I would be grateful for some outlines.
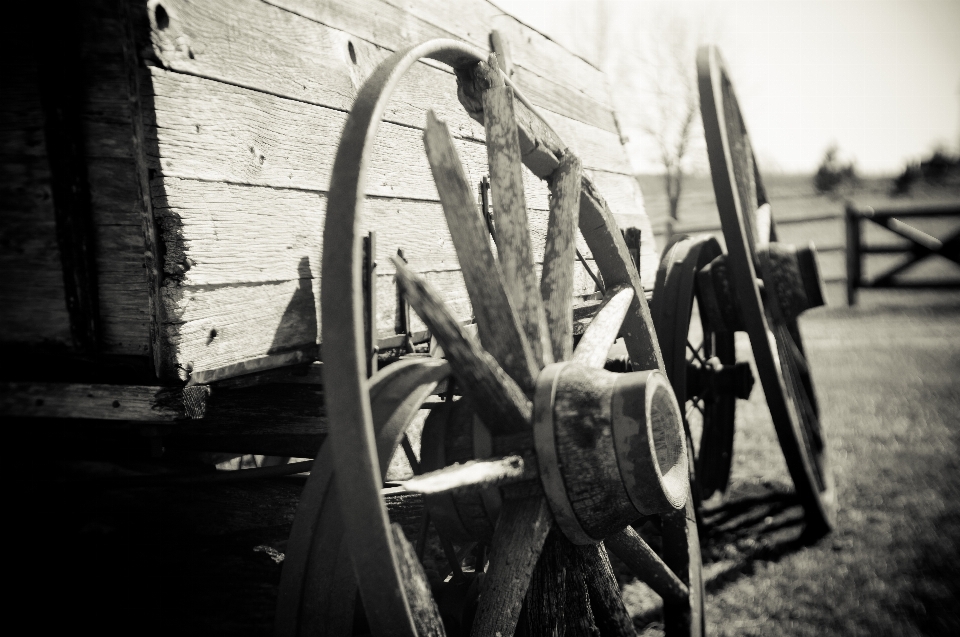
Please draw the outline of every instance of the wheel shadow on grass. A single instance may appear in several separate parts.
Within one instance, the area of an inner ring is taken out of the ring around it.
[[[701,530],[701,551],[704,567],[704,586],[707,593],[715,593],[741,578],[753,574],[756,562],[774,562],[819,540],[805,531],[804,512],[795,493],[785,485],[767,484],[734,485],[721,504],[712,505],[708,502],[703,511],[703,526]]]
[[[703,526],[701,530],[701,552],[704,568],[703,573],[704,589],[707,594],[715,594],[741,578],[752,576],[756,562],[775,561],[812,543],[817,539],[804,533],[805,525],[803,510],[790,485],[768,483],[758,484],[732,484],[722,503],[704,506]],[[662,600],[639,580],[612,554],[611,561],[620,581],[624,601],[638,631],[643,637],[662,634]],[[640,532],[656,551],[659,547],[657,537],[647,538],[642,527]]]

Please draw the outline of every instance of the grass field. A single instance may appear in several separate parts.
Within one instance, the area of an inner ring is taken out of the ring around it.
[[[886,292],[867,294],[859,307],[811,311],[801,323],[823,411],[823,422],[832,453],[840,505],[837,531],[809,547],[800,543],[800,510],[790,499],[791,486],[759,391],[738,412],[732,485],[726,502],[707,516],[706,563],[710,635],[960,635],[960,460],[960,294]]]

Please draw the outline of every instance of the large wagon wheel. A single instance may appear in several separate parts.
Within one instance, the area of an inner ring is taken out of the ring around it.
[[[665,367],[684,417],[685,428],[695,455],[695,470],[691,474],[695,499],[709,499],[715,492],[725,492],[729,480],[734,432],[736,399],[748,397],[753,381],[748,364],[735,362],[734,332],[701,311],[698,302],[699,291],[698,274],[722,253],[719,243],[711,236],[703,235],[695,238],[683,237],[673,242],[664,249],[657,275],[652,304],[652,314],[664,358]]]
[[[728,253],[729,284],[736,301],[741,328],[748,333],[764,393],[792,479],[807,516],[809,530],[814,533],[832,530],[836,517],[836,493],[819,420],[819,410],[796,319],[802,310],[823,302],[813,249],[803,252],[776,242],[776,229],[746,129],[729,76],[715,47],[700,47],[697,60],[701,108],[713,183]]]
[[[521,179],[521,157],[513,94],[494,64],[482,64],[484,53],[454,40],[436,40],[393,54],[365,83],[349,116],[335,163],[325,225],[321,300],[326,408],[331,430],[305,488],[286,552],[276,624],[276,634],[351,634],[358,589],[370,630],[377,635],[441,634],[446,627],[480,636],[513,635],[525,606],[527,631],[546,632],[562,623],[575,633],[587,629],[591,617],[603,634],[634,635],[603,543],[664,598],[665,621],[669,635],[700,635],[703,628],[701,565],[679,410],[664,374],[638,275],[612,216],[584,177],[574,154],[561,152],[556,168],[543,169],[542,155],[532,170],[548,179],[552,194],[542,281],[535,280]],[[427,324],[449,360],[411,359],[389,366],[367,380],[362,327],[360,221],[368,160],[387,101],[401,76],[422,57],[450,64],[462,79],[473,74],[487,82],[482,97],[498,248],[497,257],[445,125],[429,113],[424,142],[477,321],[480,342],[466,335],[425,280],[394,261],[406,298]],[[426,494],[426,515],[435,520],[453,575],[430,586],[412,544],[390,517],[394,500],[385,499],[384,472],[408,425],[437,384],[451,374],[463,397],[432,410],[423,431],[422,464],[434,469],[405,483],[406,489]],[[580,228],[607,283],[607,296],[576,349],[572,351],[573,268],[578,214]],[[632,358],[659,369],[627,374],[603,371],[608,348],[622,332]],[[658,517],[663,532],[661,553],[654,552],[628,524],[642,515]],[[476,554],[474,573],[465,572],[451,540],[457,533],[490,547]],[[466,442],[475,461],[452,465],[450,441]]]

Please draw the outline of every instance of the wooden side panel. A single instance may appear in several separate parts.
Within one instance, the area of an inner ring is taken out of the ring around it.
[[[114,1],[89,0],[75,11],[80,17],[80,45],[61,61],[80,76],[78,102],[79,128],[92,223],[96,291],[99,298],[99,353],[147,355],[149,348],[146,324],[148,317],[147,296],[143,281],[143,262],[133,169],[128,94],[121,47],[121,26]],[[0,282],[0,341],[26,343],[49,342],[71,344],[69,316],[66,310],[62,265],[57,243],[50,173],[39,89],[37,41],[19,42],[5,41],[2,71],[5,82],[0,103]],[[30,29],[14,21],[14,28]]]
[[[144,268],[144,254],[135,166],[129,88],[123,53],[124,28],[116,3],[108,0],[88,0],[82,13],[84,34],[82,49],[85,93],[82,111],[85,133],[87,172],[97,249],[97,272],[101,329],[101,349],[104,354],[150,355],[150,308]]]
[[[38,342],[71,343],[70,323],[65,302],[62,268],[58,250],[49,168],[46,158],[46,146],[36,58],[30,55],[27,43],[15,39],[4,43],[0,65],[3,87],[0,97],[0,340],[7,342]]]
[[[450,2],[236,0],[227,12],[214,0],[162,0],[162,14],[141,0],[130,0],[135,12],[150,22],[149,39],[137,44],[147,63],[140,74],[152,202],[162,246],[161,343],[181,376],[298,351],[314,351],[318,334],[321,236],[332,162],[346,116],[363,81],[391,51],[434,37],[455,37],[489,49],[489,33],[495,27],[508,35],[517,59],[514,78],[590,170],[595,171],[614,212],[639,221],[643,211],[609,104],[604,77],[598,70],[481,0]],[[421,131],[429,108],[448,123],[471,181],[478,183],[487,170],[483,127],[469,118],[457,100],[456,80],[449,69],[432,64],[419,64],[402,82],[386,114],[368,179],[367,227],[378,232],[378,325],[381,335],[394,334],[396,294],[390,257],[401,247],[412,265],[437,287],[461,319],[472,314],[423,149]],[[541,262],[549,204],[546,185],[525,170],[524,183],[530,208],[535,261]],[[584,296],[594,293],[594,283],[579,264],[575,289]],[[589,250],[580,238],[580,251],[590,260]]]

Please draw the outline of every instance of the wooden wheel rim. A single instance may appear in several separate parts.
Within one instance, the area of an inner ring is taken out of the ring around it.
[[[355,571],[377,572],[379,578],[357,578],[364,599],[378,601],[364,608],[375,635],[417,635],[391,536],[390,524],[380,492],[382,484],[374,436],[365,366],[363,323],[361,211],[365,197],[365,182],[371,153],[385,108],[401,77],[422,58],[434,59],[457,67],[483,60],[485,52],[455,40],[433,40],[394,54],[365,82],[349,115],[335,159],[325,222],[322,262],[321,305],[325,395],[329,397],[327,405],[340,499],[352,505],[341,507],[347,542],[355,547],[351,552]]]
[[[783,366],[793,367],[797,364],[785,341],[775,302],[763,303],[757,281],[762,265],[757,255],[756,223],[749,203],[764,204],[766,199],[759,173],[753,161],[753,153],[730,80],[716,47],[706,46],[698,50],[697,63],[701,109],[714,189],[729,257],[728,263],[744,326],[750,338],[757,369],[785,459],[799,497],[806,511],[809,526],[817,530],[829,530],[834,526],[836,515],[835,491],[824,448],[817,450],[810,446],[811,429],[820,427],[809,422],[817,416],[802,407],[804,388],[797,385],[791,371],[785,379]],[[747,168],[742,167],[738,176],[734,160],[735,150],[746,154]],[[738,131],[739,139],[731,140],[731,130]],[[771,239],[776,237],[771,221]],[[772,289],[765,292],[768,296],[775,293]]]
[[[712,236],[702,235],[694,238],[683,237],[667,246],[663,253],[654,291],[653,318],[661,340],[665,363],[686,423],[686,403],[690,396],[687,386],[686,364],[693,303],[696,297],[696,273],[723,252],[719,244]],[[708,498],[717,490],[724,491],[729,477],[736,397],[730,393],[712,397],[715,402],[704,406],[703,423],[699,447],[693,447],[693,433],[688,426],[687,432],[696,458],[691,477],[694,496],[698,505],[701,498]],[[733,332],[713,332],[701,313],[701,320],[705,347],[711,334],[714,342],[710,348],[711,355],[717,356],[724,365],[734,365]]]

